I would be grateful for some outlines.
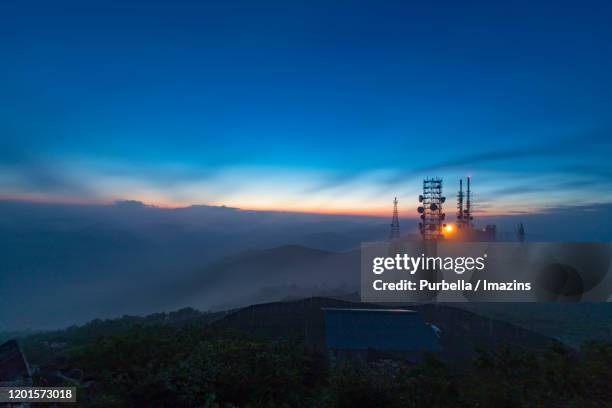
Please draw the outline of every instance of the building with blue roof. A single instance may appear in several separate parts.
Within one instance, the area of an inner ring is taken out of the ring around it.
[[[343,308],[323,308],[325,325],[325,340],[326,346],[339,364],[351,360],[360,360],[369,361],[381,358],[397,358],[413,362],[420,361],[423,352],[438,353],[442,351],[436,331],[424,321],[420,313],[411,310],[397,309],[365,309]]]

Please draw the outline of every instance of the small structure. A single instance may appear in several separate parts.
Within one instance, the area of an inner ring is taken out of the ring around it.
[[[400,238],[400,231],[398,211],[398,201],[396,196],[393,202],[394,206],[392,220],[392,222],[390,226],[390,231],[389,240],[392,241],[399,240]]]
[[[0,386],[4,387],[13,386],[32,386],[32,378],[30,369],[27,361],[17,341],[13,339],[6,342],[0,345]]]
[[[423,351],[438,353],[442,351],[435,331],[427,324],[423,320],[419,313],[411,310],[397,309],[364,309],[342,308],[323,308],[325,320],[325,340],[327,348],[340,364],[353,360],[369,361],[384,358],[400,359],[412,362],[418,362],[421,358]]]
[[[525,230],[522,222],[520,222],[517,226],[517,238],[518,242],[524,242],[525,240]]]

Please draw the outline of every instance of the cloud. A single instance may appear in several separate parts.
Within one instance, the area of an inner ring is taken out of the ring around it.
[[[297,210],[302,211],[349,211],[381,213],[388,204],[387,198],[398,195],[404,203],[417,196],[421,177],[436,174],[452,180],[469,172],[476,175],[480,202],[490,208],[500,207],[500,200],[513,195],[530,196],[519,204],[531,209],[543,206],[543,201],[530,199],[540,192],[556,193],[550,197],[550,204],[559,203],[571,196],[597,189],[604,190],[612,184],[612,167],[602,153],[609,150],[602,147],[610,143],[605,132],[585,132],[580,136],[568,137],[508,150],[490,150],[459,156],[455,155],[429,163],[417,162],[406,156],[404,168],[370,168],[360,165],[358,170],[344,169],[338,170],[256,166],[212,167],[200,164],[156,161],[146,162],[140,156],[128,161],[86,156],[44,156],[19,147],[17,143],[4,143],[0,155],[0,166],[3,170],[0,187],[4,196],[28,193],[57,200],[77,198],[84,201],[112,201],[120,198],[135,199],[159,205],[226,204],[245,208]],[[604,201],[612,198],[605,191],[596,198]],[[510,203],[506,207],[518,205]]]
[[[144,208],[147,206],[142,201],[134,200],[118,200],[113,203],[116,207],[123,208],[128,208],[139,209]]]
[[[378,194],[385,192],[391,187],[396,187],[401,183],[417,179],[428,173],[437,172],[441,173],[456,170],[473,171],[479,168],[490,170],[500,170],[499,164],[515,162],[519,164],[513,167],[502,169],[508,173],[523,173],[526,178],[538,172],[526,172],[520,164],[526,159],[551,157],[566,158],[584,150],[588,147],[595,147],[609,143],[608,131],[589,131],[579,134],[558,138],[552,142],[540,143],[536,145],[509,150],[493,150],[460,156],[443,161],[434,162],[431,164],[392,168],[388,169],[346,170],[327,172],[324,177],[319,177],[316,182],[304,188],[303,194],[311,194],[333,192],[345,192],[359,185],[375,182],[372,188]],[[612,174],[612,168],[604,168],[591,165],[588,170],[590,175],[597,175],[603,177]],[[521,191],[526,192],[530,187],[507,187],[507,194]],[[573,169],[568,166],[566,170],[562,168],[554,171],[566,171],[570,176]],[[408,157],[402,163],[415,161]],[[486,164],[493,166],[482,167]],[[372,177],[376,172],[376,178]]]
[[[12,179],[18,183],[20,189],[28,191],[34,191],[38,193],[54,193],[74,195],[78,195],[82,197],[89,197],[93,192],[77,178],[56,165],[39,156],[18,148],[15,144],[10,144],[5,142],[0,147],[0,167],[2,167],[6,176],[10,175]]]

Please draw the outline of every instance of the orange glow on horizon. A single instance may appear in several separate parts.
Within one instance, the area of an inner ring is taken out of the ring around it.
[[[293,213],[374,217],[379,217],[383,218],[392,216],[392,206],[377,206],[357,208],[345,206],[329,207],[317,207],[293,205],[289,203],[277,206],[269,205],[253,205],[228,202],[229,203],[190,203],[164,200],[157,197],[138,197],[107,199],[86,199],[75,197],[61,197],[43,194],[0,194],[0,200],[29,202],[43,204],[103,205],[111,205],[117,201],[130,200],[141,201],[146,205],[154,207],[171,209],[186,208],[194,205],[225,206],[239,209],[243,211],[259,211]],[[485,218],[493,216],[516,215],[511,211],[504,211],[504,207],[497,209],[488,209],[487,213],[479,216],[479,218]],[[411,220],[419,219],[415,210],[414,214],[400,208],[400,219]],[[456,230],[451,223],[444,228],[445,233],[452,233]],[[539,209],[529,208],[525,213],[532,214],[539,213]]]

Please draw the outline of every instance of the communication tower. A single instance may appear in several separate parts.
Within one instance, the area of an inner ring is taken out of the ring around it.
[[[442,194],[442,179],[438,178],[428,178],[423,180],[423,194],[419,196],[419,201],[422,205],[417,208],[421,219],[419,223],[419,229],[424,240],[436,240],[442,237],[442,231],[445,215],[442,208],[445,198]]]
[[[470,184],[470,177],[467,177],[467,191],[468,192],[464,193],[463,188],[463,181],[464,180],[460,179],[460,187],[459,191],[457,195],[457,209],[458,209],[456,218],[457,218],[456,222],[458,229],[473,228],[472,203],[473,205]]]
[[[520,222],[517,226],[517,240],[520,242],[524,242],[525,240],[525,230],[522,222]]]
[[[464,225],[470,228],[472,227],[473,216],[472,215],[472,200],[470,186],[470,178],[468,175],[467,180],[467,185],[466,204],[463,216],[464,216]]]
[[[398,240],[400,237],[400,230],[398,212],[398,206],[397,208],[398,202],[397,198],[396,196],[393,202],[394,204],[392,222],[390,225],[390,234],[389,239],[392,240]]]
[[[457,219],[456,223],[458,228],[462,229],[465,224],[464,213],[464,194],[463,190],[462,179],[460,179],[460,187],[459,191],[457,195]]]

